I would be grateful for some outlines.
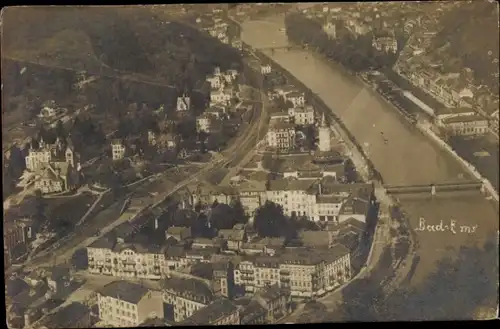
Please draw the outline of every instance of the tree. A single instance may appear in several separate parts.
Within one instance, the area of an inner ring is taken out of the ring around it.
[[[83,270],[87,269],[88,265],[88,258],[87,249],[85,248],[78,248],[73,254],[71,259],[71,263],[72,267],[76,270]]]
[[[246,224],[248,220],[243,206],[239,198],[235,198],[231,200],[231,206],[236,223]]]
[[[61,139],[65,139],[67,135],[63,124],[61,120],[58,120],[56,124],[55,131],[56,136]]]
[[[261,207],[257,209],[255,216],[254,223],[254,227],[258,234],[262,237],[279,237],[285,235],[288,228],[288,223],[287,219],[283,213],[283,210],[281,206],[275,203],[269,201],[265,201],[267,202]]]
[[[358,180],[358,175],[355,167],[351,159],[347,159],[345,162],[344,167],[344,172],[345,178],[347,183],[357,182]]]
[[[237,222],[234,215],[233,209],[229,205],[225,204],[214,203],[216,206],[212,205],[212,211],[209,219],[212,227],[217,230],[226,229],[231,229]]]

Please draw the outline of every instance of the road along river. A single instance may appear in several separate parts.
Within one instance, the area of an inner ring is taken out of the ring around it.
[[[440,183],[470,178],[464,168],[447,154],[440,150],[416,129],[405,124],[396,109],[367,87],[356,77],[346,72],[341,68],[308,50],[292,50],[288,51],[284,50],[264,51],[270,58],[297,78],[324,102],[336,115],[363,148],[386,184],[403,185]],[[434,197],[422,195],[410,195],[400,199],[402,207],[406,211],[418,242],[416,254],[420,257],[420,261],[414,270],[410,286],[419,286],[435,270],[439,262],[451,254],[455,254],[461,246],[480,244],[491,234],[498,231],[498,209],[488,201],[479,193],[451,193]],[[262,21],[247,21],[242,24],[242,41],[255,48],[282,47],[288,46],[287,35],[279,30],[284,29],[284,16],[274,16]],[[451,225],[456,225],[457,233],[451,232]],[[374,285],[381,284],[374,279]],[[490,263],[494,264],[496,260],[492,259]],[[384,137],[389,141],[384,143]]]

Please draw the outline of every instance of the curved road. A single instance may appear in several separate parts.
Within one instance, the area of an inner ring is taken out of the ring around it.
[[[362,146],[387,184],[401,185],[440,183],[470,178],[460,164],[438,148],[418,131],[404,123],[395,108],[366,86],[358,79],[320,56],[305,50],[277,50],[273,53],[266,51],[267,55],[300,80],[324,101],[329,108],[334,111],[354,137]],[[410,195],[400,198],[401,205],[409,216],[410,226],[414,229],[419,227],[419,219],[424,217],[426,224],[436,225],[442,221],[446,224],[455,219],[457,227],[464,225],[475,227],[474,233],[460,232],[456,234],[449,232],[415,231],[418,247],[415,254],[421,257],[409,284],[413,287],[423,284],[428,276],[435,271],[438,263],[447,257],[455,255],[461,246],[481,244],[493,232],[498,231],[498,209],[478,193],[449,193],[432,198],[426,195]],[[242,40],[256,49],[272,47],[288,47],[287,35],[279,30],[284,28],[284,16],[274,16],[258,21],[247,21],[242,24]],[[341,301],[341,293],[333,293],[320,300],[330,308]],[[379,277],[384,270],[375,266],[370,277],[380,285]],[[400,271],[404,276],[410,266],[405,266],[406,271]],[[383,136],[389,140],[385,145]]]
[[[340,69],[334,67],[318,56],[304,50],[276,50],[271,57],[283,67],[300,80],[322,99],[342,120],[347,128],[362,146],[387,184],[404,185],[440,183],[448,181],[455,181],[468,176],[460,164],[436,147],[416,129],[410,129],[401,122],[402,118],[380,97],[362,83]],[[280,47],[288,45],[286,34],[278,30],[284,27],[284,16],[277,16],[265,21],[247,21],[243,23],[242,40],[255,48]],[[384,138],[388,138],[388,144],[384,143]]]

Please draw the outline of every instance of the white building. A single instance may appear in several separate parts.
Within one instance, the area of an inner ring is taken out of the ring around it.
[[[330,127],[327,126],[325,118],[325,116],[323,113],[322,118],[321,125],[319,129],[319,145],[318,147],[319,151],[324,152],[329,152],[331,149],[331,144]]]
[[[335,24],[331,22],[327,22],[327,23],[323,25],[323,31],[327,34],[330,39],[336,39],[337,36],[336,31],[336,26]]]
[[[124,159],[126,151],[126,147],[122,141],[118,139],[114,139],[111,144],[112,150],[112,157],[113,161]]]
[[[213,106],[219,104],[225,106],[229,105],[231,99],[231,95],[221,90],[211,90],[210,95],[210,106]]]
[[[136,327],[149,318],[164,318],[163,303],[161,292],[150,290],[141,285],[126,281],[116,281],[106,285],[98,292],[97,296],[100,319],[107,325],[114,327]]]
[[[305,94],[302,92],[297,91],[294,91],[284,94],[284,97],[285,101],[290,101],[293,105],[295,107],[303,107],[305,104]]]
[[[280,150],[285,151],[289,150],[295,147],[295,129],[293,124],[282,122],[278,122],[269,128],[266,136],[267,138],[267,142],[268,146],[273,147]]]
[[[398,48],[398,46],[396,38],[391,36],[392,37],[374,37],[372,41],[372,47],[379,51],[383,52],[387,52],[396,53]]]
[[[104,239],[100,239],[87,247],[88,259],[88,272],[92,274],[98,274],[124,278],[141,278],[154,280],[158,280],[165,276],[168,270],[166,263],[164,252],[164,248],[145,246],[136,243],[132,244],[117,243],[115,244]]]
[[[261,65],[261,74],[266,75],[266,74],[270,74],[272,70],[272,69],[271,65],[267,64],[265,65]]]
[[[210,84],[212,90],[221,90],[223,87],[222,80],[220,75],[211,75],[206,78],[206,79]]]
[[[183,95],[177,98],[177,111],[182,112],[191,110],[190,109],[190,97],[185,95]]]
[[[198,132],[201,132],[210,133],[212,124],[214,120],[214,118],[212,116],[205,113],[204,113],[196,119],[196,127]]]
[[[310,125],[314,124],[315,120],[314,113],[314,109],[313,107],[309,105],[310,106],[302,106],[288,109],[288,114],[290,118],[293,118],[293,122],[298,125]]]
[[[290,290],[291,296],[298,297],[310,297],[321,296],[348,281],[352,278],[351,263],[350,254],[348,249],[338,244],[331,246],[333,247],[323,252],[299,248],[292,252],[288,252],[276,257],[257,257],[251,260],[241,262],[235,267],[234,271],[235,283],[240,286],[244,287],[246,292],[254,292],[258,290],[275,284],[281,287],[285,287]]]

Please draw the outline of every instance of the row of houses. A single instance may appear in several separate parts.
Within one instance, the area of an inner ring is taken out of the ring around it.
[[[231,300],[213,294],[208,286],[199,280],[191,279],[168,279],[161,283],[161,289],[148,288],[142,285],[125,281],[116,281],[107,285],[98,292],[99,316],[103,325],[118,327],[191,325],[229,325],[252,324],[269,324],[291,312],[290,292],[276,285],[267,287],[256,293],[253,297],[236,300]]]
[[[282,205],[285,215],[291,216],[295,214],[316,222],[330,221],[341,222],[352,215],[352,205],[356,204],[359,212],[364,215],[369,207],[373,188],[370,184],[341,184],[337,182],[336,172],[329,173],[328,165],[320,172],[309,173],[314,177],[308,177],[307,173],[301,173],[296,170],[290,169],[286,178],[272,180],[266,183],[245,184],[236,188],[215,187],[199,191],[195,189],[185,196],[187,202],[191,204],[211,204],[215,202],[229,204],[236,198],[241,202],[247,214],[253,215],[257,209],[269,201]],[[335,171],[337,166],[330,169]]]

